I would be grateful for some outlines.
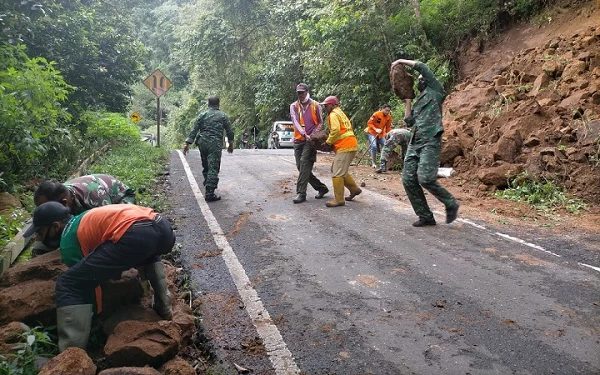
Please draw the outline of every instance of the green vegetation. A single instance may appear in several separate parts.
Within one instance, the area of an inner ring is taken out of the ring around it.
[[[156,193],[157,176],[161,175],[164,171],[168,155],[168,150],[161,148],[153,147],[146,143],[137,141],[122,144],[111,149],[108,155],[107,155],[86,170],[86,174],[99,173],[106,173],[114,176],[136,190],[136,198],[139,205],[150,207],[158,211],[164,211],[166,202],[165,197]]]
[[[50,358],[58,354],[58,348],[54,343],[48,332],[54,330],[54,327],[44,327],[40,326],[31,328],[21,322],[22,327],[24,328],[24,332],[20,334],[20,342],[15,345],[16,354],[12,354],[0,355],[0,375],[34,375],[38,373],[35,364],[37,357],[43,357]]]
[[[496,192],[496,196],[501,198],[520,202],[524,202],[533,206],[540,211],[547,212],[554,211],[558,209],[564,209],[573,214],[580,214],[581,210],[585,209],[586,204],[577,199],[568,197],[562,188],[551,181],[538,181],[524,171],[509,182],[509,187],[505,190]]]

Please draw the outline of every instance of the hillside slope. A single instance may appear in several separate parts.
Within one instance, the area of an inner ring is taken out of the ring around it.
[[[441,165],[454,167],[459,178],[480,184],[479,189],[489,191],[506,187],[508,179],[524,171],[538,178],[557,181],[575,195],[587,202],[596,205],[600,203],[600,139],[600,11],[594,1],[581,5],[549,10],[541,19],[544,24],[515,27],[487,44],[474,41],[460,57],[461,75],[464,79],[449,96],[444,104],[445,141]]]

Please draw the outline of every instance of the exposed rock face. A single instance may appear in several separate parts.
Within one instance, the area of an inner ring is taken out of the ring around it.
[[[108,339],[107,343],[104,349],[108,362],[112,367],[129,366],[135,366],[139,367],[148,365],[157,367],[174,358],[178,352],[180,347],[181,334],[180,329],[175,322],[167,321],[151,322],[125,321],[116,326],[113,333]]]
[[[95,375],[97,368],[91,359],[83,349],[71,347],[53,358],[40,370],[39,375]]]
[[[539,48],[529,48],[521,51],[508,64],[500,63],[471,80],[458,85],[445,101],[443,117],[445,129],[441,165],[454,167],[461,178],[470,179],[475,175],[480,182],[499,188],[506,187],[506,173],[512,174],[516,170],[526,171],[537,178],[549,179],[563,184],[572,193],[593,203],[600,203],[600,188],[597,162],[600,151],[600,121],[597,117],[600,113],[600,26],[593,26],[570,36],[555,37]]]

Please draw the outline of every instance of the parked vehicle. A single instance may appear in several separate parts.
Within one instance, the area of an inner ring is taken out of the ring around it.
[[[290,121],[275,121],[272,126],[271,133],[276,132],[279,136],[279,148],[293,147],[294,143],[293,132],[293,123]]]

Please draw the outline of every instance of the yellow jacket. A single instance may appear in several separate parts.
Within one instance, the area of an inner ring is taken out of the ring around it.
[[[329,130],[329,135],[326,141],[326,143],[333,146],[335,152],[349,152],[358,150],[358,143],[353,131],[352,126],[350,121],[344,113],[339,107],[335,107],[328,115],[327,119]]]

